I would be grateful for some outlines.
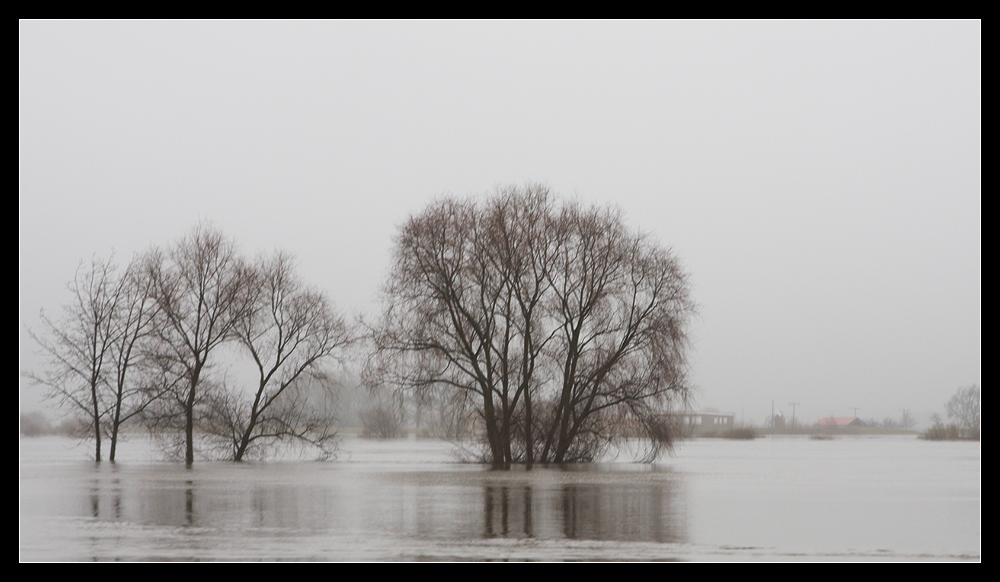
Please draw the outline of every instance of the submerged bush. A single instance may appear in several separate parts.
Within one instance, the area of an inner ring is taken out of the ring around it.
[[[399,410],[380,405],[365,409],[360,414],[362,425],[362,438],[393,439],[403,437],[403,416]]]
[[[961,430],[958,425],[954,424],[945,425],[941,424],[935,424],[920,435],[920,438],[927,440],[972,440],[977,441],[981,440],[979,429],[971,430]]]
[[[735,428],[725,431],[722,435],[723,438],[740,440],[753,440],[759,436],[756,430],[751,427],[738,427],[740,428]]]
[[[980,429],[978,425],[971,427],[964,427],[954,423],[945,425],[937,414],[932,415],[933,425],[919,436],[925,440],[980,440]]]

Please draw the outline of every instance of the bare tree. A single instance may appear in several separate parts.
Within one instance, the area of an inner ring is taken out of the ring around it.
[[[946,404],[946,409],[948,416],[957,426],[963,437],[970,437],[979,438],[981,423],[981,390],[976,384],[965,387],[959,388]]]
[[[401,393],[393,391],[376,389],[370,392],[367,405],[363,407],[359,414],[362,427],[362,436],[366,438],[385,439],[392,439],[404,436],[403,425],[406,414],[405,403]]]
[[[136,381],[137,368],[141,363],[139,344],[150,332],[154,315],[147,293],[147,285],[141,274],[141,263],[134,259],[121,275],[115,263],[94,258],[88,266],[81,266],[69,286],[74,302],[64,307],[63,317],[55,322],[41,314],[45,333],[41,336],[30,332],[49,361],[48,369],[43,374],[31,373],[26,374],[34,383],[47,386],[50,396],[87,419],[86,428],[95,440],[95,460],[102,461],[103,436],[110,439],[109,459],[114,462],[122,424],[139,414],[156,396]]]
[[[548,191],[540,186],[522,190],[507,187],[481,206],[470,200],[443,199],[402,226],[397,242],[394,267],[385,290],[387,309],[376,339],[379,355],[376,379],[421,392],[443,386],[465,392],[476,402],[488,449],[486,456],[492,463],[505,464],[531,457],[532,425],[533,406],[531,395],[542,349],[551,333],[540,324],[550,250],[546,235],[551,205]]]
[[[369,374],[376,381],[418,391],[444,386],[467,393],[476,401],[485,434],[486,460],[504,467],[513,462],[558,462],[594,459],[611,440],[635,432],[652,438],[654,457],[671,438],[666,413],[674,400],[685,397],[684,370],[685,327],[694,308],[688,296],[686,279],[673,256],[646,237],[628,230],[618,212],[568,204],[556,210],[552,195],[542,186],[502,189],[485,201],[442,199],[406,222],[397,237],[394,264],[384,291],[386,311],[375,336],[377,355]]]
[[[154,251],[149,258],[148,271],[152,287],[151,291],[163,322],[157,327],[158,339],[155,357],[159,364],[163,389],[173,388],[171,400],[177,406],[168,414],[162,406],[155,416],[156,423],[161,429],[167,419],[183,419],[185,463],[191,464],[194,459],[194,433],[203,372],[218,348],[233,337],[235,328],[246,316],[253,301],[250,285],[250,270],[237,253],[235,244],[209,223],[201,223],[167,252]]]
[[[486,258],[485,268],[493,273],[498,297],[503,299],[496,304],[497,317],[502,323],[502,332],[493,343],[495,357],[500,369],[500,389],[497,394],[501,411],[500,426],[496,433],[502,444],[504,465],[521,459],[530,466],[535,461],[536,427],[535,401],[545,376],[543,350],[557,332],[548,323],[544,300],[551,291],[552,268],[556,268],[559,248],[551,235],[553,230],[553,200],[548,188],[538,185],[530,185],[522,189],[508,186],[499,190],[485,206],[485,220],[477,245],[479,254]]]
[[[320,459],[330,458],[336,451],[339,444],[337,428],[338,416],[337,381],[331,376],[322,372],[301,374],[273,398],[264,412],[259,413],[250,436],[246,439],[252,403],[245,391],[232,387],[213,385],[205,394],[206,404],[198,426],[216,439],[212,443],[223,458],[238,461],[266,458],[268,455],[295,445],[304,445],[320,451]]]
[[[111,437],[110,459],[114,461],[121,425],[139,416],[172,456],[183,457],[189,465],[194,459],[196,431],[226,438],[230,458],[240,461],[253,449],[253,457],[289,439],[318,447],[326,458],[336,449],[336,383],[324,368],[329,362],[341,359],[354,337],[350,327],[322,293],[307,287],[295,276],[293,260],[283,252],[249,265],[238,252],[235,244],[209,223],[201,223],[169,250],[154,250],[133,262],[120,274],[113,263],[94,259],[88,268],[81,267],[70,288],[75,301],[64,308],[64,316],[55,322],[42,315],[45,334],[32,334],[51,363],[44,374],[24,373],[36,383],[48,386],[49,395],[86,417],[87,431],[96,439],[95,458],[101,460],[103,439]],[[217,364],[234,364],[237,355],[247,355],[257,373],[252,389],[207,371]]]
[[[551,349],[553,360],[560,368],[559,391],[540,457],[552,462],[591,460],[614,433],[608,427],[632,426],[650,438],[654,446],[653,457],[670,442],[670,423],[663,411],[668,410],[673,400],[686,397],[684,350],[686,346],[685,327],[694,306],[689,300],[687,281],[675,258],[644,235],[629,232],[619,212],[609,209],[585,209],[573,203],[564,207],[556,231],[559,260],[551,275],[554,303],[552,312],[558,340]]]
[[[258,376],[250,403],[233,404],[231,400],[242,401],[238,395],[230,395],[225,408],[230,412],[227,424],[233,448],[233,460],[242,461],[249,445],[260,439],[278,440],[293,439],[319,445],[333,438],[328,428],[316,434],[316,417],[301,409],[308,404],[305,399],[295,399],[289,390],[307,376],[323,377],[322,367],[329,359],[339,356],[353,340],[352,333],[343,317],[333,311],[324,295],[303,285],[295,275],[292,257],[279,252],[273,257],[261,260],[247,277],[249,304],[244,314],[233,322],[233,335],[251,358]]]
[[[111,412],[111,445],[109,459],[114,462],[121,428],[125,423],[142,415],[146,408],[162,395],[155,385],[145,382],[148,377],[146,356],[149,342],[156,330],[157,316],[156,302],[151,297],[152,281],[147,275],[147,270],[143,259],[137,258],[130,263],[123,275],[114,321],[115,327],[114,340],[110,348],[110,354],[114,376],[112,384],[114,408]]]
[[[75,410],[88,420],[88,429],[95,439],[95,461],[102,461],[102,443],[107,407],[102,395],[107,380],[106,359],[113,343],[114,315],[120,293],[119,282],[113,263],[94,258],[88,267],[80,266],[74,279],[68,286],[74,300],[63,308],[63,317],[56,322],[41,314],[44,336],[29,331],[49,361],[47,369],[43,374],[27,373],[32,382],[48,387],[48,395],[65,407]]]

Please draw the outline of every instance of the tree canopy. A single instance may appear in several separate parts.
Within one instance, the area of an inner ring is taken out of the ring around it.
[[[655,458],[674,438],[669,411],[687,397],[685,350],[687,325],[694,311],[686,277],[675,256],[649,236],[628,228],[619,210],[559,201],[545,186],[505,187],[482,199],[441,198],[403,223],[395,239],[393,263],[383,290],[384,316],[374,334],[376,354],[368,376],[373,385],[420,393],[445,387],[471,395],[477,405],[484,439],[483,460],[498,465],[594,460],[614,439],[642,436],[650,442],[649,458]]]

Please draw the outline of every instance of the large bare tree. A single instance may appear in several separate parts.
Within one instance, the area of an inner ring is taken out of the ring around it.
[[[650,239],[627,228],[619,212],[609,209],[587,208],[572,203],[559,206],[545,187],[502,188],[485,200],[443,198],[403,224],[396,239],[394,263],[384,290],[385,312],[374,336],[377,350],[370,372],[371,381],[419,391],[444,386],[469,393],[478,404],[485,444],[484,459],[502,467],[514,462],[558,462],[594,459],[612,439],[632,434],[649,436],[654,457],[671,439],[667,414],[672,403],[688,394],[684,379],[685,328],[693,311],[685,276],[673,255]]]
[[[163,406],[152,417],[163,429],[167,418],[178,418],[183,424],[185,463],[193,464],[196,412],[201,400],[202,377],[213,356],[221,346],[235,337],[235,329],[245,318],[253,303],[252,270],[237,252],[235,243],[210,224],[202,223],[166,252],[156,250],[151,253],[148,263],[148,276],[152,284],[151,292],[157,304],[162,322],[157,328],[157,342],[156,357],[163,372],[161,386],[172,389],[169,402],[175,407]]]

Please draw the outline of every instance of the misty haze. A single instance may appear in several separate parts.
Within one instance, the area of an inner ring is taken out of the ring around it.
[[[981,561],[981,22],[19,22],[19,560],[406,561]]]

